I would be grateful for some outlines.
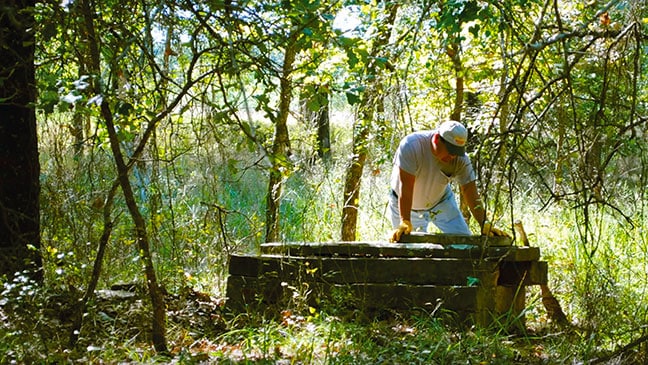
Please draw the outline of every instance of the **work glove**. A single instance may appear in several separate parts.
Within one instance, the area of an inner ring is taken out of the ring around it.
[[[512,238],[510,234],[493,226],[490,222],[486,221],[483,225],[481,234],[487,236],[498,236]]]
[[[413,228],[412,223],[408,220],[401,220],[399,227],[394,231],[391,238],[390,237],[390,242],[399,242],[400,238],[401,238],[402,234],[408,234],[412,232]]]

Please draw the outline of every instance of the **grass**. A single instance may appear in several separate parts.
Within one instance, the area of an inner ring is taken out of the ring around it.
[[[244,333],[244,339],[254,339],[246,343],[249,347],[242,350],[265,360],[275,361],[288,358],[299,362],[318,364],[337,364],[360,363],[368,364],[385,363],[452,363],[479,360],[486,358],[496,359],[502,363],[513,360],[516,354],[512,346],[500,346],[507,339],[490,334],[486,336],[471,331],[459,332],[447,328],[436,318],[416,317],[391,321],[360,323],[343,323],[338,318],[320,314],[306,318],[293,316],[276,323],[267,324],[254,334]],[[269,336],[272,344],[267,344]]]

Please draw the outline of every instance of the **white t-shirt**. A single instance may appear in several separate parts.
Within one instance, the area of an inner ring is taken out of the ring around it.
[[[458,156],[449,163],[445,163],[437,159],[432,152],[432,138],[437,130],[416,132],[408,135],[402,139],[395,155],[391,180],[391,187],[399,196],[401,192],[401,182],[399,176],[399,168],[415,176],[412,210],[426,210],[435,206],[444,196],[447,185],[453,180],[461,186],[477,179],[468,155]]]

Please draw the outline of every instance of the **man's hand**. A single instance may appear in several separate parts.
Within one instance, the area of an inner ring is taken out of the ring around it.
[[[413,228],[412,223],[408,220],[401,220],[399,227],[394,231],[391,238],[390,237],[390,242],[398,242],[400,239],[402,234],[408,234],[412,232]]]
[[[487,236],[501,236],[505,237],[512,238],[510,234],[506,232],[494,227],[489,221],[483,223],[482,232],[481,234]]]

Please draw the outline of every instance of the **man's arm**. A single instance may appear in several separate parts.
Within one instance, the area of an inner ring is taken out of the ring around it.
[[[415,176],[406,172],[402,169],[399,169],[399,173],[401,184],[401,190],[399,194],[399,210],[401,221],[406,220],[411,222],[411,214]]]
[[[395,229],[390,239],[391,242],[398,242],[403,234],[410,234],[413,228],[411,221],[411,213],[415,176],[408,173],[401,169],[399,171],[399,176],[401,183],[401,190],[398,195],[399,205],[400,222],[399,227]]]
[[[479,224],[480,227],[483,227],[483,224],[486,219],[486,215],[484,207],[477,189],[476,182],[472,181],[460,187],[463,198],[466,203],[470,209],[473,216]]]
[[[473,216],[477,221],[481,229],[481,234],[486,235],[505,236],[510,237],[509,234],[492,226],[490,223],[486,224],[484,223],[487,222],[485,209],[482,201],[477,189],[476,182],[473,181],[461,186],[462,195],[466,203],[469,207]]]

